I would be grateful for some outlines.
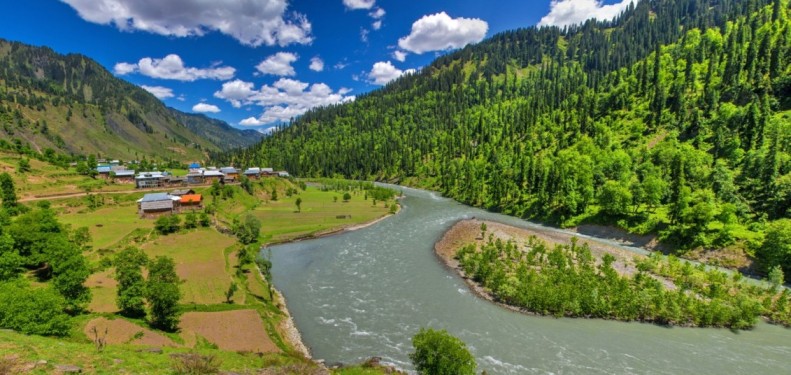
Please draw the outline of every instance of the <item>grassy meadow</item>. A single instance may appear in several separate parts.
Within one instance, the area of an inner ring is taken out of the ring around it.
[[[75,317],[71,336],[59,339],[18,334],[10,331],[0,331],[0,367],[9,366],[17,371],[28,370],[33,373],[52,373],[61,364],[77,365],[88,373],[173,373],[171,354],[194,353],[216,357],[221,370],[238,372],[253,368],[276,367],[291,373],[314,373],[319,367],[304,358],[286,338],[288,334],[283,324],[287,317],[281,309],[283,303],[260,274],[255,264],[240,264],[239,252],[243,247],[234,235],[227,233],[237,218],[250,213],[263,223],[258,244],[314,235],[368,222],[386,215],[392,202],[380,202],[375,205],[360,192],[352,192],[350,201],[344,202],[342,192],[328,191],[278,178],[267,178],[253,182],[253,195],[238,186],[223,187],[223,193],[213,197],[208,187],[196,189],[205,196],[204,206],[210,206],[212,226],[206,228],[184,229],[169,235],[158,234],[153,219],[140,219],[135,202],[144,192],[125,193],[119,189],[93,190],[97,204],[91,205],[92,198],[84,196],[54,198],[50,200],[61,222],[75,229],[86,227],[91,241],[84,251],[93,272],[86,282],[92,293],[92,300],[84,313]],[[168,333],[154,330],[143,320],[126,318],[117,314],[116,298],[117,288],[112,261],[114,254],[128,246],[139,247],[150,258],[165,256],[173,258],[180,278],[182,320],[179,333]],[[23,181],[20,189],[30,196],[47,192],[57,193],[60,188],[77,184],[83,176],[50,177],[59,171],[31,159],[33,171],[23,176],[14,173],[15,180]],[[335,371],[342,374],[367,374],[382,373],[376,366],[356,366]],[[95,348],[93,326],[106,333],[107,347],[101,350]],[[0,157],[0,167],[16,165],[14,160]],[[239,289],[228,299],[226,293],[233,282]],[[145,349],[152,346],[162,348],[164,355]],[[296,205],[297,198],[301,200],[300,210]],[[34,364],[45,359],[46,364]]]

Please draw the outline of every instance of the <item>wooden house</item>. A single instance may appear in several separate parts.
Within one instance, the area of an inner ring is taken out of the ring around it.
[[[255,168],[250,168],[246,169],[243,173],[243,175],[250,179],[256,180],[257,179],[261,177],[261,169],[259,168],[253,167]]]
[[[174,190],[169,193],[172,196],[177,196],[181,197],[182,196],[191,194],[195,194],[195,191],[191,189],[176,189],[178,190]]]
[[[154,217],[166,214],[171,214],[175,212],[181,199],[180,197],[174,197],[166,193],[153,193],[151,194],[147,194],[138,201],[138,212],[141,217]]]
[[[140,172],[135,178],[136,188],[154,188],[163,186],[166,176],[159,172]]]
[[[202,208],[202,194],[187,194],[181,196],[179,202],[180,210],[197,210]]]
[[[232,167],[224,167],[219,170],[224,176],[223,177],[223,181],[226,182],[234,182],[238,181],[239,177],[239,172],[236,168]]]
[[[117,170],[111,173],[112,179],[115,183],[135,183],[135,170]]]

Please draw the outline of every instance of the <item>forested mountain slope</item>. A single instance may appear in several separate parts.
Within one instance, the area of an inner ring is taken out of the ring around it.
[[[167,108],[155,97],[141,88],[116,78],[99,64],[87,57],[75,54],[61,55],[47,48],[30,46],[0,39],[0,138],[12,143],[16,142],[40,153],[48,149],[64,153],[81,155],[96,154],[129,160],[143,157],[182,160],[203,159],[205,151],[215,151],[250,145],[259,140],[260,136],[250,134],[204,117],[196,118]]]
[[[252,149],[221,155],[220,159],[285,168],[299,176],[334,175],[404,182],[434,189],[463,202],[511,214],[569,225],[585,222],[616,224],[635,232],[660,234],[662,239],[683,249],[733,247],[754,252],[746,243],[760,243],[765,226],[788,231],[791,206],[791,26],[788,0],[642,0],[611,23],[591,21],[573,29],[531,28],[508,32],[440,58],[418,73],[400,79],[352,103],[311,111]],[[777,259],[758,254],[766,265],[781,264],[791,270],[791,234],[786,237],[787,255]]]

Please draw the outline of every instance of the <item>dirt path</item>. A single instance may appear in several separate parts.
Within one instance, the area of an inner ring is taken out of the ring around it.
[[[21,202],[33,201],[48,200],[69,199],[67,198],[81,197],[90,194],[85,192],[80,192],[78,193],[56,194],[51,195],[37,196],[28,196],[18,200]],[[132,193],[143,192],[144,190],[137,189],[133,190],[113,191],[96,191],[90,193],[95,195],[100,194],[128,194]],[[155,193],[158,192],[163,192],[166,190],[159,191],[153,190],[149,191],[145,190],[145,192]]]

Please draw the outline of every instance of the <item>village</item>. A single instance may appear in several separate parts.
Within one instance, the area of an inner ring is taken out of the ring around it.
[[[203,186],[218,183],[223,185],[228,184],[238,184],[243,177],[254,181],[264,177],[273,177],[286,178],[291,177],[287,171],[276,171],[272,168],[251,167],[242,171],[232,166],[220,167],[203,167],[198,163],[189,164],[188,174],[179,176],[167,171],[155,171],[139,172],[129,169],[118,160],[104,161],[96,167],[97,176],[117,184],[134,184],[136,189],[142,189],[159,190],[169,188],[174,188],[169,192],[154,192],[146,194],[137,201],[138,214],[143,218],[154,218],[161,215],[178,213],[193,210],[199,210],[203,208],[203,196],[195,192],[190,186]]]

